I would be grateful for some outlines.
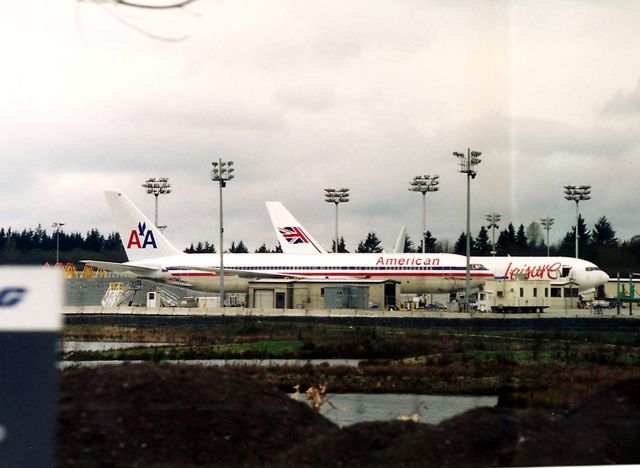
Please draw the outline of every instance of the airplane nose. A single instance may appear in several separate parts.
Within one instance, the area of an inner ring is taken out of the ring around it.
[[[601,280],[601,284],[604,284],[608,282],[610,278],[608,274],[606,272],[602,271],[600,273]]]

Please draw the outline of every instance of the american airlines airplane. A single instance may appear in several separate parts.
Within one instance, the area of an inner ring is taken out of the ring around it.
[[[495,275],[496,279],[515,279],[519,278],[530,279],[548,280],[555,284],[564,285],[572,282],[578,285],[580,291],[585,292],[604,284],[609,280],[609,276],[594,264],[588,261],[570,257],[490,256],[472,256],[469,261],[473,264],[480,264],[486,267]],[[284,253],[294,254],[301,253],[301,245],[287,241],[286,237],[278,234],[282,226],[292,226],[317,245],[309,233],[280,202],[267,202],[266,204],[275,230]],[[404,246],[403,229],[396,244],[395,252],[400,245]]]
[[[399,281],[403,293],[432,293],[449,292],[464,289],[466,274],[466,257],[453,254],[382,253],[370,254],[334,254],[320,255],[321,250],[312,245],[318,245],[298,224],[282,226],[278,231],[280,241],[283,247],[305,245],[307,252],[296,255],[288,255],[284,253],[236,254],[224,254],[225,292],[246,292],[249,281],[262,278],[282,278],[339,280],[390,279]],[[89,265],[120,273],[131,277],[142,278],[205,291],[219,291],[220,254],[186,254],[175,248],[142,212],[120,191],[106,191],[106,197],[111,209],[129,261],[121,263],[87,260],[83,262]],[[472,286],[478,286],[495,275],[481,265],[473,265],[470,273]],[[309,253],[313,248],[316,253]]]

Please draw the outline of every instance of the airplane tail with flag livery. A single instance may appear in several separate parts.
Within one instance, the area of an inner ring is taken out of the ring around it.
[[[106,191],[105,194],[129,261],[137,261],[145,259],[178,255],[182,253],[171,244],[154,224],[134,205],[132,201],[121,192],[117,191]]]
[[[327,253],[320,245],[302,226],[284,206],[279,202],[265,202],[268,211],[278,240],[284,254],[308,254]]]

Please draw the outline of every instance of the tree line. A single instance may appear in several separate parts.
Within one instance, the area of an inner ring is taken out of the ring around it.
[[[0,264],[40,264],[55,262],[58,242],[61,261],[75,263],[88,259],[122,262],[127,260],[120,236],[115,231],[104,236],[96,227],[85,233],[57,231],[49,233],[39,225],[34,229],[14,230],[10,228],[0,228]],[[491,238],[495,235],[495,255],[528,256],[547,255],[547,248],[551,256],[564,256],[573,257],[575,253],[575,228],[571,228],[557,243],[547,246],[545,232],[538,222],[532,222],[526,227],[522,224],[516,228],[511,222],[504,229],[493,232],[483,225],[471,241],[471,255],[491,255],[494,248]],[[619,272],[624,275],[640,270],[640,234],[626,241],[620,241],[611,223],[603,215],[590,230],[580,215],[578,221],[579,257],[595,263],[611,275]],[[438,240],[428,230],[424,239],[416,243],[407,235],[405,239],[404,252],[422,252],[422,242],[425,242],[425,251],[431,253],[446,253],[451,252],[464,255],[466,251],[466,235],[463,231],[455,243],[445,240]],[[354,253],[374,253],[383,251],[381,241],[372,230],[357,244]],[[213,243],[206,241],[194,243],[183,250],[187,253],[215,253],[216,249]],[[248,253],[250,249],[240,240],[232,242],[228,253]],[[282,252],[280,244],[268,248],[264,242],[254,253],[275,253]],[[349,252],[343,237],[338,240],[338,252]],[[336,249],[334,239],[331,250]]]
[[[119,234],[115,232],[109,233],[106,237],[96,228],[91,229],[84,235],[78,232],[70,233],[62,231],[55,231],[50,234],[39,225],[34,229],[14,230],[10,228],[0,228],[0,264],[34,264],[55,263],[57,250],[59,250],[61,261],[75,263],[88,259],[122,262],[127,260]]]

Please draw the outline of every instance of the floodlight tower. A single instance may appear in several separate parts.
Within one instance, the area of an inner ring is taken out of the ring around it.
[[[499,228],[498,224],[501,218],[501,215],[496,213],[492,213],[486,216],[486,220],[489,222],[488,227],[492,229],[492,248],[491,255],[494,256],[496,255],[495,236],[495,230]]]
[[[334,253],[338,253],[338,207],[339,203],[345,203],[349,201],[349,188],[342,188],[338,189],[330,188],[325,188],[325,201],[329,203],[334,203],[336,208],[335,213],[335,238]]]
[[[62,222],[55,222],[52,224],[52,228],[55,229],[56,233],[56,264],[58,264],[59,260],[59,240],[60,228],[66,223]]]
[[[171,186],[168,181],[168,177],[160,177],[158,178],[151,178],[147,179],[145,183],[142,184],[142,187],[145,188],[148,194],[153,194],[155,198],[155,226],[162,231],[167,225],[161,226],[158,223],[158,199],[159,195],[163,194],[167,194],[171,193]]]
[[[541,223],[544,228],[547,232],[547,255],[549,258],[550,254],[549,233],[549,232],[551,228],[554,223],[554,218],[551,218],[547,217],[542,219],[541,218]]]
[[[422,203],[423,207],[422,220],[422,253],[426,253],[426,237],[427,233],[426,224],[426,192],[435,192],[439,190],[439,175],[419,175],[414,177],[410,184],[409,191],[418,192],[422,193]]]
[[[213,169],[212,170],[211,177],[212,181],[219,183],[219,223],[220,229],[219,236],[220,242],[219,246],[220,264],[220,307],[224,308],[225,295],[224,288],[224,275],[223,246],[224,229],[223,226],[223,188],[226,187],[226,183],[235,177],[234,174],[233,162],[231,161],[226,162],[219,158],[218,162],[212,162]]]
[[[565,193],[565,199],[576,202],[576,215],[575,238],[575,257],[578,258],[579,228],[578,230],[579,218],[579,202],[585,200],[589,200],[591,193],[591,185],[581,185],[577,187],[574,185],[564,185]]]
[[[467,174],[467,204],[466,227],[466,271],[465,304],[465,312],[469,313],[470,280],[470,196],[470,180],[475,178],[477,174],[475,168],[481,161],[480,156],[482,152],[468,150],[466,155],[456,152],[452,154],[460,160],[460,167],[459,172]]]

